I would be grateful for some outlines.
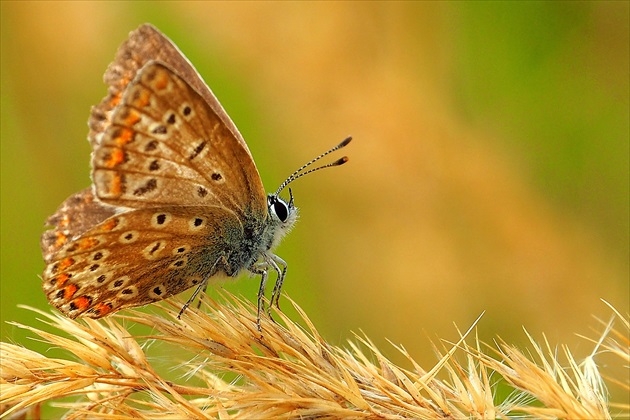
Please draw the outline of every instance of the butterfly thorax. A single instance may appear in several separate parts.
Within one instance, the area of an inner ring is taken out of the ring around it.
[[[229,276],[236,276],[243,269],[254,271],[258,263],[264,264],[274,257],[273,250],[278,246],[282,239],[290,230],[297,219],[297,209],[291,201],[289,203],[271,194],[268,198],[268,212],[261,224],[260,218],[254,215],[245,216],[241,225],[226,226],[225,230],[221,236],[224,250],[222,261],[217,261],[217,268]]]

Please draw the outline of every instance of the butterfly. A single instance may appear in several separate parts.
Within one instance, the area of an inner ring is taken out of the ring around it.
[[[125,308],[136,307],[159,301],[194,287],[194,292],[179,315],[214,278],[237,276],[243,270],[260,276],[257,325],[259,329],[266,283],[271,271],[277,276],[269,304],[278,306],[280,293],[287,271],[287,263],[272,251],[297,220],[297,210],[290,187],[288,202],[279,195],[291,182],[313,171],[347,163],[345,156],[329,164],[308,169],[315,161],[349,144],[351,137],[297,169],[274,193],[267,194],[247,144],[214,95],[188,60],[171,41],[153,26],[146,24],[133,31],[119,49],[103,78],[109,86],[108,94],[91,112],[89,138],[92,149],[92,185],[66,199],[46,223],[51,227],[41,236],[41,247],[46,266],[43,273],[43,289],[50,303],[67,316],[99,318]]]

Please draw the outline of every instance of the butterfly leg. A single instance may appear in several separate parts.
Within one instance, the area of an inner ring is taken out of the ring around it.
[[[271,255],[269,262],[278,275],[271,297],[269,308],[269,315],[271,318],[271,306],[275,303],[276,308],[280,310],[279,304],[279,300],[280,294],[284,279],[286,275],[287,269],[287,263],[281,258],[275,255]]]
[[[207,278],[201,283],[200,283],[186,303],[184,304],[179,313],[177,317],[179,319],[181,319],[181,316],[184,312],[190,305],[195,299],[199,293],[203,290],[205,292],[207,284],[208,278]]]
[[[264,298],[265,288],[267,280],[268,274],[268,269],[265,267],[259,267],[253,266],[248,269],[253,273],[261,275],[261,280],[257,297],[257,327],[259,331],[262,331],[260,320],[263,307],[264,303]]]
[[[181,320],[181,316],[184,312],[202,291],[205,293],[207,286],[209,278],[216,273],[215,269],[218,263],[221,262],[225,268],[227,265],[227,259],[225,255],[223,255],[217,259],[213,265],[210,271],[211,274],[207,275],[201,283],[197,287],[191,296],[188,300],[183,306],[179,313],[177,318]],[[201,304],[201,299],[199,302],[198,310]]]
[[[207,287],[208,281],[204,282],[204,286],[202,292],[199,297],[199,299],[197,305],[197,310],[199,310],[201,306],[202,302],[203,299],[206,294]]]

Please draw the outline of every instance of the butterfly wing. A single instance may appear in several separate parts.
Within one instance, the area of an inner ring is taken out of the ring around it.
[[[132,82],[128,84],[119,104],[113,110],[110,123],[93,151],[93,180],[97,197],[107,204],[130,208],[151,207],[167,205],[221,205],[244,217],[251,214],[264,218],[267,212],[265,192],[259,175],[251,156],[206,102],[187,82],[161,63],[150,60],[138,73]]]
[[[177,294],[206,280],[221,271],[233,275],[234,268],[226,265],[230,250],[225,238],[237,241],[242,240],[243,230],[240,223],[230,211],[218,206],[200,207],[166,206],[161,208],[132,210],[109,217],[79,236],[62,244],[57,244],[54,252],[50,254],[43,276],[43,288],[50,302],[69,317],[84,316],[98,318],[123,308],[141,306]]]
[[[80,236],[92,227],[97,225],[106,219],[114,215],[116,212],[114,207],[102,204],[99,200],[95,199],[92,186],[75,194],[66,199],[53,215],[47,218],[46,225],[55,227],[42,234],[40,244],[45,262],[49,263],[55,258],[55,254],[69,241]]]
[[[90,141],[93,145],[98,144],[99,135],[104,132],[110,122],[109,118],[113,109],[118,105],[128,84],[134,79],[139,70],[150,61],[157,61],[163,63],[187,82],[204,100],[233,136],[250,155],[247,145],[237,128],[231,120],[215,96],[196,70],[178,47],[156,28],[149,24],[145,24],[129,34],[129,38],[118,49],[114,62],[110,64],[104,76],[104,81],[110,86],[109,93],[98,106],[93,108],[90,120]]]

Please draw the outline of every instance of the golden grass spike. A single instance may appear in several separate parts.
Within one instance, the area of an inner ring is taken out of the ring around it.
[[[293,302],[304,328],[281,313],[276,314],[285,326],[264,320],[261,333],[256,327],[256,307],[245,300],[226,294],[223,305],[205,298],[203,310],[189,310],[178,320],[180,302],[168,299],[156,314],[132,310],[100,320],[71,320],[63,316],[37,311],[59,334],[48,333],[31,326],[13,324],[30,331],[52,346],[64,349],[69,353],[68,358],[50,358],[14,344],[0,343],[0,406],[3,418],[18,417],[31,410],[31,417],[40,417],[39,407],[53,403],[65,410],[67,418],[154,419],[218,417],[223,418],[402,418],[425,419],[454,418],[505,418],[517,415],[534,418],[611,418],[611,406],[619,416],[630,412],[627,404],[606,401],[606,387],[627,387],[627,363],[629,356],[627,337],[629,323],[624,319],[617,323],[626,329],[621,331],[606,323],[591,355],[580,364],[567,347],[562,347],[567,364],[562,365],[556,352],[544,339],[541,345],[529,335],[535,358],[500,340],[492,356],[482,351],[482,343],[468,330],[459,342],[446,346],[434,367],[422,368],[402,346],[395,346],[408,359],[411,369],[395,365],[366,337],[358,337],[346,349],[326,343],[303,311]],[[618,377],[603,378],[595,361],[601,351],[611,352],[619,361]],[[500,378],[512,386],[513,393],[502,401],[496,401],[494,384]],[[126,325],[144,324],[150,328],[145,335],[134,335]]]

